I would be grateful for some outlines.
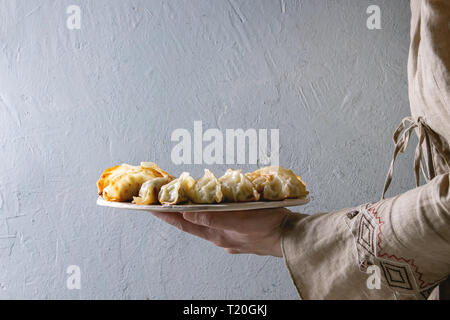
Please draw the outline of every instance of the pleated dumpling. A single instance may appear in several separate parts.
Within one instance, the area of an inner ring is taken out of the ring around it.
[[[168,173],[159,167],[156,163],[150,162],[141,162],[141,167],[144,168],[149,168],[153,169],[158,172],[160,176],[165,177],[169,177],[173,179],[175,179],[176,178],[172,176]]]
[[[308,195],[308,191],[306,189],[306,184],[290,170],[284,168],[280,166],[270,166],[261,168],[253,172],[245,174],[253,183],[264,200],[282,200],[292,198],[300,198]]]
[[[161,177],[146,181],[147,182],[143,183],[139,191],[139,197],[133,197],[133,203],[140,205],[147,205],[158,204],[158,195],[163,185],[167,184],[174,179],[170,176],[165,177]]]
[[[221,188],[223,195],[224,201],[229,202],[242,202],[259,201],[260,196],[253,184],[242,172],[242,170],[238,170],[228,169],[223,176],[218,179],[221,184]]]
[[[118,167],[107,169],[102,176],[98,183],[99,193],[102,187],[103,198],[108,201],[127,202],[132,201],[134,196],[138,196],[141,187],[144,182],[161,177],[170,177],[170,175],[155,164],[151,166],[132,166],[124,164]]]
[[[190,199],[191,198],[192,202],[202,204],[218,203],[222,202],[223,196],[220,183],[214,174],[210,170],[206,169],[204,171],[205,173],[203,177],[196,181],[194,185],[189,194]]]
[[[172,205],[181,203],[185,202],[189,200],[189,195],[196,181],[191,177],[189,173],[183,172],[180,177],[162,186],[158,196],[160,204]]]
[[[124,173],[139,169],[139,166],[132,166],[128,164],[121,164],[123,165],[118,165],[107,169],[103,172],[100,178],[97,182],[98,192],[99,195],[102,195],[104,188],[106,188],[111,182],[114,179],[118,176]]]

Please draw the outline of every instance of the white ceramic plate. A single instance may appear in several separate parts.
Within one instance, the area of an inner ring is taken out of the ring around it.
[[[138,205],[130,203],[120,202],[110,202],[105,200],[101,197],[98,197],[97,201],[97,205],[101,206],[105,206],[122,209],[133,210],[155,211],[162,212],[187,212],[222,211],[233,211],[248,210],[263,209],[287,207],[297,206],[307,204],[310,200],[309,196],[298,199],[289,199],[281,201],[266,201],[250,202],[232,203],[210,204],[169,205],[165,206],[159,205]]]

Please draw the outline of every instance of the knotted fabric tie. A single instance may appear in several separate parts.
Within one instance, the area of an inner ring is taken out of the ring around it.
[[[411,117],[407,117],[403,119],[393,135],[393,139],[395,146],[393,157],[386,179],[382,197],[383,200],[393,178],[395,160],[399,153],[404,153],[406,150],[413,130],[417,129],[418,143],[415,151],[414,164],[414,169],[417,188],[420,184],[420,169],[427,183],[435,176],[433,165],[433,156],[431,151],[430,140],[431,129],[427,125],[421,117],[416,120]],[[425,172],[422,159],[423,153],[422,149],[424,141],[427,141],[427,152],[428,158],[427,165],[428,173]]]

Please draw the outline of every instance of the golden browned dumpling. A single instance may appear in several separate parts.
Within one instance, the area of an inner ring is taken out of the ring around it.
[[[172,176],[168,173],[162,169],[156,164],[152,162],[141,162],[141,167],[144,168],[151,168],[158,172],[162,177],[169,177],[173,179],[175,179],[176,178]]]
[[[253,184],[242,172],[242,170],[238,170],[228,169],[224,175],[218,179],[221,184],[221,188],[225,202],[240,202],[259,201],[260,196]]]
[[[114,178],[124,173],[139,169],[139,166],[133,166],[126,164],[121,164],[123,165],[118,165],[107,169],[103,172],[100,178],[97,183],[98,191],[98,195],[102,195],[104,188],[109,185]]]
[[[139,191],[139,197],[133,197],[133,203],[140,205],[150,205],[158,203],[158,195],[162,186],[168,183],[174,179],[169,176],[165,177],[155,178],[144,183],[143,183]]]
[[[222,202],[223,196],[220,183],[214,174],[210,170],[206,169],[203,171],[205,172],[204,176],[195,182],[195,184],[188,194],[192,202],[202,204],[218,203]]]
[[[305,184],[300,177],[295,175],[292,171],[279,166],[270,166],[261,168],[253,172],[246,174],[246,177],[252,181],[258,191],[264,200],[282,200],[290,198],[300,198],[308,195]]]
[[[162,186],[160,190],[158,198],[161,204],[172,205],[181,203],[186,202],[189,198],[189,192],[194,187],[195,181],[187,172],[183,172],[178,179],[173,180],[169,183]]]
[[[125,202],[133,200],[133,197],[137,196],[142,185],[146,181],[161,177],[170,177],[170,175],[155,164],[149,165],[147,162],[147,165],[136,166],[132,166],[125,164],[108,169],[103,173],[100,179],[97,183],[99,190],[105,200],[110,201]]]

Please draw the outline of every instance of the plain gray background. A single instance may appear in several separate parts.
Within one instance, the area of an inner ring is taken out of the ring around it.
[[[182,233],[146,213],[128,212],[96,206],[96,181],[105,168],[124,162],[154,161],[175,175],[185,170],[198,177],[205,165],[177,166],[171,163],[170,152],[175,144],[169,140],[176,127],[192,130],[194,120],[202,120],[204,129],[280,128],[280,160],[282,165],[298,172],[307,183],[313,202],[297,211],[314,213],[354,206],[379,199],[393,149],[391,137],[398,122],[409,113],[406,70],[409,41],[409,2],[405,0],[388,1],[334,0],[215,0],[130,1],[118,0],[72,1],[0,0],[0,298],[149,299],[201,298],[298,299],[282,259],[245,255],[232,256],[204,241]],[[399,160],[391,195],[413,188],[412,156]],[[73,4],[81,6],[81,30],[69,30],[66,26],[66,7]],[[366,9],[371,3],[381,7],[382,30],[368,30]],[[81,290],[68,290],[66,269],[70,264],[81,267]],[[207,166],[219,175],[229,166]],[[248,171],[257,167],[246,165],[238,166]]]

